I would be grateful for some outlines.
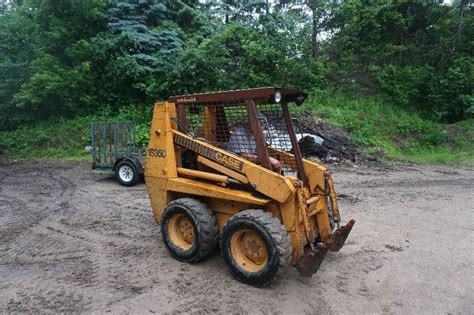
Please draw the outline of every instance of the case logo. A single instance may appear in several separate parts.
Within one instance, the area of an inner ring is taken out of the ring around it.
[[[219,152],[216,152],[215,155],[215,160],[216,160],[230,167],[238,170],[242,170],[243,163],[240,161],[230,156],[223,154]]]
[[[243,169],[244,163],[235,158],[231,156],[217,151],[209,147],[203,145],[199,143],[175,133],[173,136],[174,142],[179,145],[191,150],[203,156],[220,163],[225,165],[233,169],[241,172]]]

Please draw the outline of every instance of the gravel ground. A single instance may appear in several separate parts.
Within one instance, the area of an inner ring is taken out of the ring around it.
[[[294,268],[289,268],[268,288],[260,289],[245,285],[234,280],[218,253],[203,262],[192,264],[177,262],[170,257],[162,242],[158,226],[154,221],[144,183],[131,188],[122,187],[110,177],[93,174],[88,163],[9,163],[2,161],[0,167],[0,312],[47,312],[178,313],[201,312],[238,313],[298,313],[319,314],[388,313],[411,314],[474,313],[474,169],[442,166],[400,166],[334,169],[334,175],[343,219],[355,218],[357,222],[344,248],[339,253],[329,253],[317,274],[310,278],[300,277]]]

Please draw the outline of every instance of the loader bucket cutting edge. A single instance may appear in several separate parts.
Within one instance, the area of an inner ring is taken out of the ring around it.
[[[328,251],[339,251],[343,246],[356,220],[350,220],[345,226],[338,228],[335,232],[331,234],[329,240],[325,243],[319,243],[314,250],[307,250],[303,257],[300,261],[296,266],[297,269],[302,276],[309,277],[316,273],[325,257]]]
[[[336,252],[334,251],[339,251],[343,246],[355,222],[355,220],[351,219],[346,225],[339,228],[332,234],[330,236],[331,241],[332,239],[332,243],[329,249],[331,251]]]
[[[304,255],[300,262],[295,266],[300,274],[305,277],[311,277],[319,268],[327,253],[329,249],[328,245],[323,243],[319,243],[314,250],[308,250]]]

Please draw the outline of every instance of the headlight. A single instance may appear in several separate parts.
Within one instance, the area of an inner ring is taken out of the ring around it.
[[[278,91],[277,91],[274,96],[274,99],[276,103],[279,103],[281,101],[282,97],[280,92]]]

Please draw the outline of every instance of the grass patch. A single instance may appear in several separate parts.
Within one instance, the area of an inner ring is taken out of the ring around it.
[[[473,155],[474,157],[474,152],[465,151],[461,151],[455,152],[453,150],[444,148],[437,148],[433,150],[422,150],[414,152],[409,153],[397,152],[392,155],[393,158],[403,161],[428,163],[439,164],[437,163],[446,164],[459,163],[464,164],[464,163],[468,164],[474,162]]]
[[[358,98],[352,98],[338,95],[334,96],[327,91],[314,91],[311,98],[300,110],[308,111],[345,130],[352,141],[366,148],[369,153],[382,150],[388,158],[406,161],[428,163],[469,163],[474,161],[474,119],[468,120],[451,125],[443,125],[420,117],[417,113],[404,110],[388,103],[381,98],[372,97]]]
[[[13,131],[0,133],[0,141],[5,147],[5,152],[7,156],[18,159],[61,159],[84,160],[90,158],[90,154],[85,152],[84,147],[90,144],[90,129],[91,123],[94,119],[93,115],[65,120],[64,119],[23,126]]]
[[[324,118],[329,122],[344,129],[352,141],[364,147],[369,153],[383,151],[388,158],[405,161],[428,163],[474,163],[474,118],[451,125],[444,125],[423,119],[416,113],[407,111],[394,106],[379,98],[353,98],[332,95],[327,91],[314,91],[306,104],[294,110],[309,111],[314,115]],[[145,107],[132,105],[123,108],[118,111],[106,110],[99,114],[73,118],[55,120],[21,127],[14,131],[0,133],[0,143],[5,144],[5,152],[8,157],[19,159],[51,159],[74,160],[91,160],[90,154],[83,149],[91,143],[90,127],[93,121],[131,120],[136,123],[136,138],[140,145],[147,145],[152,114],[152,106]]]
[[[84,161],[91,160],[91,154],[85,151],[85,147],[91,145],[91,124],[95,121],[108,121],[131,120],[135,122],[136,126],[135,130],[137,142],[143,145],[148,143],[149,133],[149,129],[151,121],[151,109],[133,105],[125,107],[114,113],[112,110],[107,110],[95,115],[65,119],[58,119],[35,124],[22,126],[13,131],[4,132],[0,132],[0,143],[5,146],[5,153],[8,157],[21,160],[34,159],[55,159],[79,161]]]

